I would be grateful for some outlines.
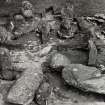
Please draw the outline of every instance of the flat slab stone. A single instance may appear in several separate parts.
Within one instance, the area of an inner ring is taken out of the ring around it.
[[[62,74],[62,76],[67,83],[68,84],[78,88],[85,91],[89,91],[97,93],[105,94],[105,83],[104,85],[105,81],[105,77],[103,73],[102,75],[101,72],[97,69],[98,68],[85,66],[81,64],[72,64],[69,66],[64,68]]]
[[[41,81],[42,81],[43,77],[41,70],[42,70],[41,65],[40,63],[36,62],[35,64],[34,62],[34,67],[32,63],[29,64],[33,66],[30,68],[30,67],[25,70],[22,75],[16,82],[10,90],[7,97],[8,102],[17,104],[21,104],[25,105],[31,103],[32,99],[33,100],[35,92],[39,86]]]

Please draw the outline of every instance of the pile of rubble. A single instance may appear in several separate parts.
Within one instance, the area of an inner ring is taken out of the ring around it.
[[[105,53],[104,55],[105,50],[104,45],[105,47],[105,31],[104,27],[105,23],[105,15],[98,13],[91,17],[76,17],[73,11],[73,7],[69,3],[65,5],[65,7],[60,8],[56,8],[56,9],[52,6],[44,10],[43,13],[38,13],[34,14],[34,8],[32,4],[28,1],[23,1],[19,12],[15,14],[10,15],[10,17],[5,21],[0,21],[0,88],[1,94],[0,101],[0,105],[42,105],[72,105],[72,102],[66,100],[69,98],[62,94],[58,88],[52,85],[51,80],[50,82],[48,74],[56,73],[60,74],[62,79],[69,87],[73,86],[82,90],[86,92],[92,92],[101,94],[105,94]],[[30,41],[24,42],[23,38],[30,37],[33,35],[34,39]],[[61,101],[58,97],[59,95],[64,98]],[[23,43],[19,43],[19,40],[22,38]]]

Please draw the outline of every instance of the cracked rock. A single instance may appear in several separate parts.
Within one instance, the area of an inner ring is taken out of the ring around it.
[[[96,68],[94,67],[90,67],[79,64],[72,64],[69,66],[64,68],[62,74],[62,76],[66,82],[70,85],[74,86],[81,89],[81,90],[94,92],[96,93],[100,93],[105,94],[105,90],[104,79],[105,79],[104,75],[102,75],[100,71]]]
[[[25,70],[21,76],[16,82],[10,90],[7,97],[7,100],[12,103],[19,104],[26,104],[24,105],[28,104],[33,100],[35,92],[39,86],[43,78],[42,72],[41,69],[42,71],[41,64],[37,62],[30,68],[30,67]],[[31,62],[30,65],[32,65]]]

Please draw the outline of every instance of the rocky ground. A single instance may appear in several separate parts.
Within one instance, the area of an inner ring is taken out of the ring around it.
[[[105,30],[104,26],[105,22],[105,14],[103,13],[104,1],[88,1],[78,0],[70,1],[62,0],[59,2],[56,0],[53,1],[49,0],[42,1],[40,0],[36,2],[32,0],[28,1],[14,0],[1,0],[0,13],[0,105],[105,105],[104,99],[105,95],[105,59]],[[87,8],[87,3],[92,5]],[[83,5],[82,9],[78,9],[78,8]],[[86,12],[83,11],[83,8],[86,8]],[[7,9],[5,8],[10,7]]]

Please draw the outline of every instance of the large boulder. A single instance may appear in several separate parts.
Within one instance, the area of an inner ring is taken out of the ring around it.
[[[42,71],[41,64],[37,62],[33,64],[32,63],[31,61],[30,63],[31,67],[30,67],[25,70],[21,76],[16,82],[10,90],[7,97],[8,102],[14,103],[17,104],[27,104],[31,103],[31,102],[34,98],[35,91],[36,91],[40,84],[43,78]]]
[[[64,79],[68,84],[81,89],[82,90],[89,91],[97,93],[105,94],[105,84],[104,86],[105,79],[104,75],[102,75],[100,71],[96,68],[95,67],[91,67],[85,66],[81,64],[72,64],[69,66],[64,68],[62,74],[62,76]]]

